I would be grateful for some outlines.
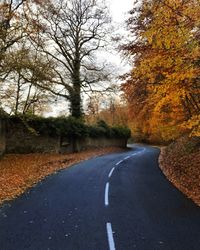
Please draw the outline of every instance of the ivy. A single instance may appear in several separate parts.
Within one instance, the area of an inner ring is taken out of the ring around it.
[[[27,131],[36,135],[44,135],[53,137],[60,136],[65,136],[69,138],[82,138],[89,137],[96,138],[100,137],[113,138],[124,138],[128,139],[131,134],[130,130],[126,127],[110,127],[104,120],[98,121],[96,125],[90,126],[85,124],[82,120],[75,118],[71,116],[67,117],[50,117],[46,118],[37,116],[27,116],[23,117],[17,116],[10,116],[8,119],[8,123],[14,126],[17,124],[21,124]]]

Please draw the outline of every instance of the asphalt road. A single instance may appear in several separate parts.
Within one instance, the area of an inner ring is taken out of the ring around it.
[[[98,157],[81,163],[47,178],[18,199],[3,205],[0,209],[0,250],[108,250],[200,250],[200,209],[171,185],[165,178],[158,167],[158,159],[159,151],[156,147],[134,146],[130,151]]]

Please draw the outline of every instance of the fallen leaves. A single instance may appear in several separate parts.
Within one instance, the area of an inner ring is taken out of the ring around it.
[[[161,149],[161,153],[159,159],[160,167],[163,172],[170,181],[181,191],[188,197],[192,199],[196,204],[200,206],[200,156],[199,139],[196,138],[196,143],[194,142],[194,138],[190,139],[186,138],[180,138],[177,142],[170,146]]]
[[[122,149],[113,147],[107,147],[109,148],[95,149],[86,151],[78,153],[62,155],[58,154],[12,154],[6,155],[0,162],[0,204],[4,201],[13,199],[23,193],[24,191],[33,186],[47,176],[56,172],[59,170],[66,168],[83,160],[86,160],[92,157],[98,156],[103,154],[122,151]]]

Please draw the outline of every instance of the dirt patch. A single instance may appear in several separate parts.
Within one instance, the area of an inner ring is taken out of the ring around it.
[[[90,150],[83,152],[79,153],[62,155],[58,154],[10,154],[6,155],[0,162],[0,204],[6,200],[10,200],[20,195],[26,190],[34,185],[49,175],[55,173],[60,170],[66,168],[83,160],[86,160],[93,157],[102,155],[104,154],[124,151],[120,148],[111,147],[106,148]]]
[[[182,192],[188,197],[192,199],[196,204],[200,206],[200,151],[199,144],[200,138],[189,138],[185,137],[178,140],[178,141],[167,147],[162,147],[159,159],[159,164],[161,169],[168,179]]]

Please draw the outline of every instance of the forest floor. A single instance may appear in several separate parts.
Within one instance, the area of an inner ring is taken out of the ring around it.
[[[182,192],[188,197],[192,199],[196,204],[200,206],[200,138],[193,138],[183,137],[178,140],[167,147],[162,147],[160,157],[159,159],[160,167],[163,172],[170,181]]]
[[[71,166],[83,160],[109,153],[120,152],[125,149],[113,147],[107,147],[109,148],[94,149],[78,153],[61,155],[62,154],[9,154],[4,156],[2,160],[0,160],[0,169],[1,173],[0,178],[0,204],[5,201],[10,200],[18,196],[24,192],[29,188],[33,186],[43,179],[47,176],[55,173],[60,170]]]

